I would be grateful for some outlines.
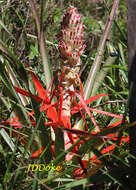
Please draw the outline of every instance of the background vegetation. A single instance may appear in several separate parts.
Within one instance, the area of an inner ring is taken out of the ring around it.
[[[44,132],[41,116],[38,110],[39,105],[32,97],[27,99],[24,95],[19,97],[13,86],[14,85],[28,90],[28,85],[32,94],[38,94],[34,87],[33,81],[28,73],[29,70],[33,71],[40,81],[44,88],[48,87],[45,74],[45,65],[42,64],[42,54],[40,50],[40,44],[38,38],[38,32],[36,24],[30,4],[28,0],[24,1],[14,0],[1,0],[0,3],[0,106],[0,173],[0,188],[3,189],[57,189],[116,189],[129,189],[128,178],[129,180],[129,159],[131,156],[128,152],[128,145],[123,141],[122,146],[119,146],[121,136],[126,137],[128,136],[127,130],[123,130],[119,131],[119,137],[117,141],[117,145],[113,152],[104,156],[100,154],[100,150],[101,146],[106,147],[113,144],[115,140],[108,140],[105,145],[101,145],[97,150],[93,147],[99,145],[99,140],[94,139],[87,145],[90,147],[81,147],[80,152],[80,157],[88,159],[88,154],[90,157],[95,154],[103,163],[100,168],[94,168],[88,165],[88,175],[78,177],[74,177],[74,171],[80,166],[75,159],[67,162],[62,159],[65,156],[60,154],[61,159],[55,158],[54,164],[62,163],[63,169],[61,173],[43,172],[36,172],[24,173],[29,163],[47,163],[48,158],[50,163],[53,159],[49,157],[50,153],[45,151],[47,156],[42,156],[32,159],[31,156],[33,151],[38,149],[39,143],[33,146],[31,150],[29,149],[33,142],[35,132],[41,139],[46,137],[50,141],[45,144],[51,143],[51,132],[49,127]],[[41,28],[44,32],[46,53],[49,64],[49,69],[53,78],[56,69],[60,69],[58,45],[58,41],[57,36],[60,31],[60,23],[62,20],[62,16],[70,5],[77,7],[79,13],[83,15],[82,19],[85,26],[85,40],[86,48],[83,56],[81,57],[82,61],[82,65],[80,73],[80,77],[85,90],[86,81],[95,59],[100,41],[103,35],[106,21],[109,16],[113,4],[113,0],[75,0],[71,1],[63,0],[58,1],[56,0],[35,0],[36,9],[40,18]],[[104,47],[102,56],[100,69],[94,81],[92,92],[90,96],[94,96],[100,94],[108,94],[108,96],[102,97],[90,104],[91,107],[118,115],[122,115],[125,119],[127,116],[127,105],[126,105],[128,94],[127,85],[128,87],[127,68],[127,47],[126,22],[127,18],[126,13],[126,1],[120,0],[116,15]],[[94,117],[101,129],[120,120],[117,118],[102,114],[93,113]],[[23,128],[19,129],[13,129],[12,123],[4,123],[6,120],[18,116]],[[30,121],[26,114],[34,109],[37,124],[34,130]],[[72,126],[81,119],[79,114],[74,114],[71,120]],[[86,120],[90,131],[95,128],[87,115]],[[55,78],[54,84],[56,85],[59,81]],[[43,132],[43,136],[40,136],[39,130]],[[31,65],[28,69],[27,64]],[[112,132],[116,133],[115,128]],[[124,120],[120,127],[124,124]]]

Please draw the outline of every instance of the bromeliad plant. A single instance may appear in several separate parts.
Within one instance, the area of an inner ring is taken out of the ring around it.
[[[98,168],[103,166],[103,160],[96,159],[101,155],[111,152],[116,146],[116,142],[109,146],[106,143],[107,140],[117,140],[118,145],[129,141],[129,137],[118,136],[122,131],[122,118],[125,122],[125,117],[107,112],[91,108],[89,104],[98,99],[109,94],[101,94],[85,99],[89,96],[87,93],[85,88],[83,91],[82,83],[79,77],[80,68],[82,64],[81,57],[86,46],[84,44],[84,31],[85,27],[81,19],[81,15],[77,13],[77,9],[75,7],[71,6],[65,14],[61,23],[61,31],[58,37],[58,47],[60,55],[60,72],[56,71],[54,78],[50,81],[50,75],[47,64],[47,59],[44,43],[44,39],[43,30],[40,26],[39,18],[37,14],[36,9],[32,0],[30,2],[37,23],[39,44],[44,64],[45,74],[48,72],[48,76],[46,76],[46,90],[42,85],[39,79],[30,68],[28,60],[25,69],[22,64],[9,50],[2,41],[0,41],[3,54],[1,61],[1,66],[3,69],[1,72],[1,78],[3,83],[6,87],[6,90],[15,104],[15,106],[11,113],[14,117],[8,119],[0,122],[0,125],[4,130],[2,135],[7,134],[6,130],[9,128],[18,139],[18,141],[25,145],[25,149],[23,155],[23,159],[25,159],[31,151],[30,159],[38,158],[42,158],[44,162],[48,163],[52,162],[56,164],[60,163],[65,165],[69,162],[79,164],[79,168],[73,171],[73,177],[79,179],[86,176],[94,175],[98,170]],[[113,123],[101,130],[94,117],[92,112],[113,117],[118,119],[118,122]],[[28,72],[25,76],[25,83],[21,86],[19,83],[15,73],[19,71],[21,76],[23,67],[24,69],[24,73]],[[83,119],[82,126],[78,127],[78,123],[74,120],[73,115],[76,113],[80,113],[80,119]],[[38,95],[32,93],[29,81],[30,77],[38,94]],[[112,20],[117,7],[117,1],[115,1],[111,14]],[[20,109],[21,106],[25,106],[31,103],[31,111],[26,111],[26,109]],[[89,123],[93,123],[94,126],[93,131],[86,120],[89,115]],[[94,68],[98,66],[98,54],[97,57]],[[55,85],[55,81],[58,76],[59,83]],[[108,30],[109,30],[111,23],[107,23],[106,27],[109,26]],[[15,63],[20,62],[20,66],[13,63],[15,60]],[[14,146],[11,146],[12,150],[16,151]],[[32,132],[30,135],[30,127]],[[116,131],[121,131],[121,132],[115,133]],[[89,169],[91,165],[92,170]]]

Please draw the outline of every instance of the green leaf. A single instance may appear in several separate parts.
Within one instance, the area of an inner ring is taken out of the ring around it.
[[[55,140],[55,157],[59,156],[59,153],[60,155],[63,151],[64,153],[64,134],[62,130],[57,127],[56,126]],[[63,156],[60,161],[64,161],[65,157],[66,156]]]
[[[88,180],[86,177],[85,179],[77,180],[74,181],[70,183],[68,183],[64,185],[60,186],[56,188],[53,189],[56,190],[58,189],[61,190],[65,190],[69,188],[71,188],[81,185],[85,186],[83,185],[87,185],[88,181]],[[84,188],[83,187],[83,189],[84,189]]]
[[[0,20],[0,24],[9,35],[14,39],[15,39],[13,35],[11,34],[13,33],[9,33],[11,32],[7,29],[6,25],[1,21],[3,20]]]

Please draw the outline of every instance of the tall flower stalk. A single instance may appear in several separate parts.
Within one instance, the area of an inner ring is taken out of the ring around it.
[[[84,31],[85,27],[81,21],[81,15],[77,13],[77,9],[72,6],[68,9],[68,11],[63,17],[63,19],[61,23],[61,32],[58,36],[59,41],[60,61],[61,67],[61,71],[63,74],[62,82],[63,96],[62,115],[63,119],[65,117],[68,122],[70,118],[70,113],[72,101],[71,99],[70,92],[71,92],[75,91],[77,84],[77,76],[79,72],[81,64],[81,60],[80,57],[84,50],[86,46],[84,44],[84,39],[83,41],[84,35]]]

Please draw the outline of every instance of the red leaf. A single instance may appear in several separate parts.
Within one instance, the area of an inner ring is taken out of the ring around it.
[[[40,82],[37,77],[36,77],[34,73],[30,72],[35,86],[38,93],[40,97],[44,100],[46,100],[47,103],[51,102],[50,101],[47,95],[47,91],[43,88]],[[47,111],[47,115],[49,119],[50,119],[54,122],[57,122],[57,114],[54,108],[52,107],[50,107]]]
[[[71,128],[70,117],[71,116],[61,116],[61,122],[63,127],[66,128],[70,129]]]
[[[22,89],[15,86],[14,85],[15,90],[19,93],[25,96],[30,97],[29,91],[28,93],[27,91]],[[32,95],[36,101],[41,103],[43,100],[39,97],[35,95]]]
[[[80,103],[82,106],[84,108],[91,119],[96,128],[97,131],[101,131],[100,130],[93,116],[90,112],[83,98],[76,92],[75,93],[76,95],[79,99],[81,103]]]
[[[57,114],[54,108],[52,107],[50,107],[47,111],[47,113],[48,119],[52,120],[54,123],[58,121],[57,116]]]
[[[123,116],[111,113],[99,110],[93,109],[94,108],[89,108],[89,110],[96,112],[100,114],[101,114],[113,117],[117,118],[121,118],[122,120]]]
[[[83,87],[82,88],[82,83],[80,79],[79,75],[77,75],[77,78],[79,82],[80,87],[81,97],[84,98]]]
[[[59,101],[60,103],[59,108],[58,112],[59,110],[59,117],[58,118],[59,126],[61,126],[61,117],[62,109],[63,101],[63,97],[62,90],[63,92],[62,87],[60,87],[60,91],[59,98],[60,100]],[[65,125],[64,127],[66,127]]]
[[[86,100],[84,100],[84,101],[86,105],[96,100],[101,97],[109,95],[107,94],[99,94],[101,95],[97,95],[90,98]],[[76,105],[72,108],[71,113],[72,114],[76,113],[77,112],[81,109],[83,108],[81,103],[80,103]]]
[[[73,177],[77,179],[79,179],[83,178],[87,176],[87,172],[86,174],[82,168],[77,168],[74,173],[74,176]],[[82,160],[83,166],[86,170],[88,166],[88,161],[86,160]]]
[[[85,103],[88,104],[96,100],[101,97],[109,95],[110,94],[100,94],[95,96],[88,98],[90,99],[85,100]]]
[[[32,154],[31,158],[35,158],[39,156],[39,154],[40,156],[43,151],[43,148],[40,148],[40,150],[36,151],[33,153]]]
[[[107,129],[115,127],[121,124],[122,122],[122,120],[120,120],[118,121],[114,123],[113,123],[107,127],[106,127],[100,131],[103,131]]]
[[[49,91],[50,87],[51,89],[53,85],[55,81],[55,80],[57,77],[58,70],[56,71],[55,72],[53,79],[52,79],[48,88]]]
[[[103,149],[101,152],[101,154],[105,154],[111,152],[113,149],[114,151],[115,146],[116,148],[116,143],[112,144],[114,145],[107,146],[109,147]],[[129,143],[130,138],[129,140],[129,136],[127,137],[123,137],[122,135],[121,140],[120,146],[121,144],[122,146],[123,141],[127,143],[128,141]],[[97,156],[93,156],[90,160],[91,161],[95,161],[97,158]]]
[[[47,100],[45,101],[49,102],[49,99],[47,95],[47,92],[43,87],[38,79],[35,75],[35,74],[30,71],[32,78],[33,81],[36,89],[41,99],[42,98],[43,100]]]

